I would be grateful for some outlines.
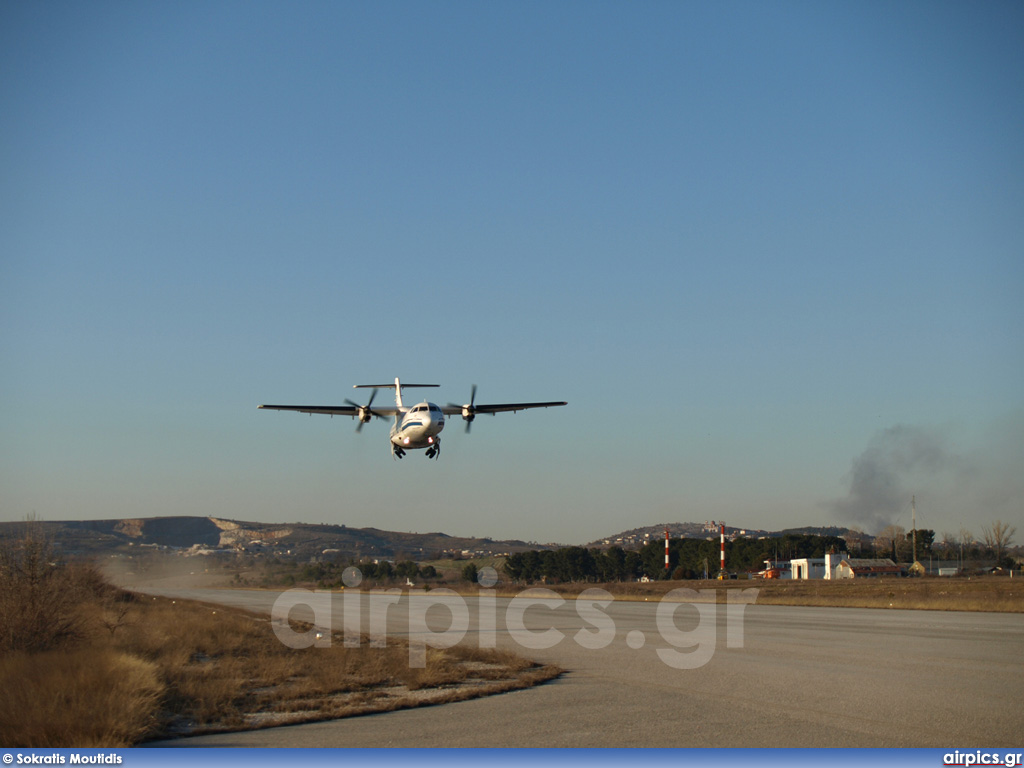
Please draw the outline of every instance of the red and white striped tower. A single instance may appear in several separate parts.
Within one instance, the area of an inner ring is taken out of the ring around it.
[[[665,534],[665,568],[667,572],[670,566],[669,563],[669,530],[666,525]]]
[[[720,572],[724,578],[725,570],[725,548],[724,527],[724,523],[720,523],[721,549]]]

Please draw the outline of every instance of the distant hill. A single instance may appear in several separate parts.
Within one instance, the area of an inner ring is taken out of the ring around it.
[[[593,541],[584,546],[601,548],[613,546],[619,546],[627,549],[641,547],[653,540],[663,540],[666,528],[671,538],[717,538],[720,534],[719,522],[707,521],[703,523],[665,523],[632,529]],[[786,529],[782,531],[773,531],[724,525],[725,535],[730,538],[739,535],[751,538],[770,537],[779,537],[789,533],[801,533],[834,536],[842,536],[848,532],[847,528],[831,527],[807,527]]]
[[[842,537],[849,533],[851,529],[835,526],[803,526],[805,527],[787,528],[774,535],[797,534],[815,534],[821,536],[833,536]],[[860,537],[874,538],[862,533]]]
[[[458,537],[439,532],[417,533],[386,531],[373,528],[353,528],[343,525],[295,523],[281,524],[249,522],[212,517],[179,516],[164,517],[73,521],[38,521],[30,524],[64,554],[78,556],[100,556],[137,554],[148,549],[216,553],[258,553],[286,557],[311,558],[326,554],[345,557],[427,560],[442,557],[494,556],[529,550],[558,548],[519,540],[496,541],[488,538]],[[666,526],[672,538],[718,538],[719,530],[716,520],[703,523],[663,523],[629,530],[587,543],[588,548],[622,547],[626,549],[638,549],[653,540],[662,540]],[[802,527],[776,532],[725,525],[726,536],[744,535],[753,538],[798,533],[843,536],[848,529],[835,527]],[[24,536],[26,522],[0,522],[0,541]]]
[[[437,532],[421,534],[323,524],[273,524],[239,521],[210,517],[166,517],[77,521],[0,522],[0,540],[21,538],[28,525],[51,541],[56,548],[67,555],[90,556],[134,553],[143,548],[216,552],[254,552],[310,558],[327,552],[347,557],[427,559],[443,555],[496,555],[544,547],[516,540],[496,541],[490,539],[460,538]]]

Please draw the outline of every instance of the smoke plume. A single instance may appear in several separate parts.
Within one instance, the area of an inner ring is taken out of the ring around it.
[[[897,425],[881,432],[872,437],[865,451],[853,460],[851,471],[844,479],[850,483],[847,497],[828,503],[827,507],[838,522],[849,525],[859,525],[871,534],[893,523],[911,496],[905,485],[912,479],[922,481],[934,477],[960,463],[959,459],[948,450],[945,439],[936,431],[909,425]]]

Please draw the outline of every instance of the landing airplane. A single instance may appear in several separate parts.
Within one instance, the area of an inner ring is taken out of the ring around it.
[[[276,405],[258,405],[260,409],[286,410],[312,414],[347,415],[360,420],[355,431],[360,432],[363,425],[373,418],[395,417],[390,432],[392,457],[403,458],[407,449],[425,449],[427,458],[438,458],[440,453],[440,433],[445,427],[445,415],[461,415],[466,423],[466,432],[470,432],[470,426],[477,414],[484,413],[493,414],[504,411],[515,411],[533,408],[543,408],[568,405],[564,401],[475,405],[476,386],[472,386],[470,402],[462,405],[451,404],[441,407],[425,400],[410,408],[402,404],[402,389],[440,386],[435,384],[401,384],[397,377],[393,384],[365,385],[355,385],[354,388],[370,388],[374,390],[365,406],[346,399],[347,406]],[[379,389],[395,389],[395,407],[372,408],[372,404]]]

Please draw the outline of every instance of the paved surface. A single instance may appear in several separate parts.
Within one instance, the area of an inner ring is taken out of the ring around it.
[[[620,602],[581,613],[578,603],[541,599],[523,609],[527,600],[456,598],[455,609],[470,617],[464,643],[494,637],[499,647],[509,647],[530,658],[560,665],[568,672],[556,681],[528,690],[453,704],[321,723],[169,741],[166,746],[378,747],[382,746],[623,747],[1024,747],[1024,615],[767,606],[749,605],[730,615],[725,605],[662,605],[652,602]],[[388,632],[407,633],[410,616],[425,616],[428,628],[438,633],[453,625],[449,608],[424,606],[404,596],[387,610]],[[269,612],[277,594],[260,590],[148,590]],[[334,598],[330,612],[335,628],[342,629],[342,600]],[[363,630],[369,627],[370,609],[364,594],[360,608]],[[516,631],[515,615],[522,612],[525,629]],[[495,632],[489,631],[489,615],[495,616]],[[523,642],[549,647],[524,649]],[[554,629],[563,636],[539,634]]]

